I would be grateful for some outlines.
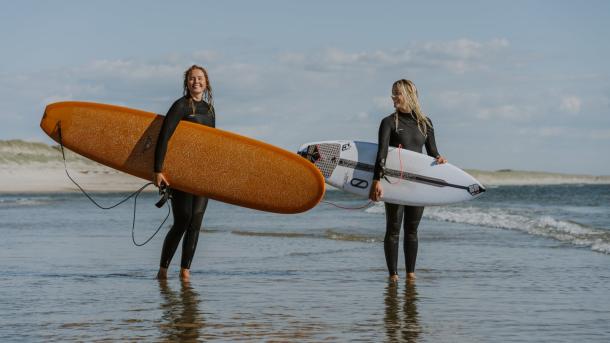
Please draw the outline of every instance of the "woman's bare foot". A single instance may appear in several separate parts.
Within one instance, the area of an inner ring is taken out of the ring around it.
[[[391,282],[398,282],[399,278],[400,277],[396,274],[392,275],[391,275],[389,279],[390,281]]]
[[[190,281],[190,273],[189,269],[181,268],[180,273],[180,278],[181,280],[186,282]]]
[[[159,280],[166,280],[167,278],[167,268],[164,268],[160,267],[156,278]]]
[[[417,278],[416,277],[414,272],[410,273],[407,273],[407,280],[412,281],[413,281]]]

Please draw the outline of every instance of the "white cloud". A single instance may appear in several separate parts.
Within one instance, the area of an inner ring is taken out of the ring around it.
[[[358,112],[355,114],[355,118],[357,119],[364,120],[362,119],[367,119],[369,118],[369,114],[366,112]]]
[[[556,137],[561,136],[566,137],[566,135],[574,136],[575,133],[574,130],[569,130],[564,127],[529,127],[527,128],[522,128],[517,132],[521,135],[528,136],[532,137],[532,136],[544,138]]]
[[[478,93],[474,92],[460,91],[443,91],[437,96],[436,100],[441,107],[445,109],[452,110],[459,110],[467,109],[471,110],[479,106],[480,106],[482,96]]]
[[[576,96],[567,96],[562,99],[561,100],[560,109],[564,112],[572,114],[576,114],[580,112],[582,104],[582,102],[580,98]]]
[[[207,50],[203,50],[199,51],[195,51],[192,55],[192,59],[198,62],[194,62],[192,63],[197,64],[199,65],[219,62],[223,57],[223,56],[224,55],[217,51]]]
[[[184,64],[151,63],[129,60],[96,60],[74,71],[78,74],[89,75],[95,75],[109,77],[119,77],[123,79],[143,80],[174,78],[178,75],[185,69]]]
[[[243,135],[257,139],[264,139],[268,136],[272,135],[274,131],[273,125],[265,124],[260,125],[244,126],[231,126],[230,130],[239,134]]]
[[[527,121],[534,116],[534,110],[532,106],[518,106],[511,104],[500,104],[498,105],[478,108],[475,113],[477,118],[484,120],[496,120],[500,119],[504,121],[513,122],[520,122]]]
[[[393,104],[391,100],[389,95],[385,96],[381,96],[373,97],[372,101],[376,110],[383,113],[384,112],[388,112],[393,111]]]
[[[536,103],[529,100],[520,99],[514,95],[508,94],[494,94],[494,90],[482,89],[481,92],[471,91],[443,91],[434,99],[436,104],[443,110],[449,111],[462,114],[473,117],[480,120],[490,121],[491,120],[509,123],[520,123],[529,121],[535,117],[540,112]]]
[[[609,103],[607,95],[591,92],[585,99],[559,88],[549,90],[546,84],[529,83],[527,92],[523,92],[522,84],[510,77],[515,69],[498,58],[498,52],[506,52],[510,47],[509,42],[501,39],[483,42],[463,39],[454,41],[414,43],[403,49],[352,52],[336,48],[305,53],[293,52],[253,59],[234,56],[231,60],[212,50],[160,57],[154,60],[131,59],[97,60],[78,66],[48,71],[42,79],[35,72],[0,76],[0,117],[6,124],[0,131],[4,137],[33,137],[41,131],[37,126],[45,104],[61,100],[82,100],[112,103],[163,113],[182,92],[182,73],[193,61],[208,67],[214,88],[219,127],[284,147],[296,147],[306,141],[343,138],[375,140],[380,119],[394,110],[389,96],[391,83],[406,72],[422,89],[423,111],[431,115],[439,130],[438,140],[441,147],[452,148],[456,159],[466,158],[486,149],[528,151],[529,137],[548,145],[571,142],[574,147],[585,139],[596,139],[596,149],[601,151],[610,144],[610,132],[602,125]],[[475,130],[487,135],[493,143],[480,145],[481,137],[463,138]],[[585,103],[587,116],[576,118],[566,113],[582,113]],[[474,72],[495,69],[506,71],[493,74]],[[520,163],[521,155],[505,163]],[[570,127],[572,120],[582,124],[577,128]],[[551,123],[559,123],[566,126],[544,126]]]
[[[339,71],[348,68],[361,68],[380,69],[389,67],[406,66],[426,69],[439,68],[458,74],[480,70],[487,70],[497,54],[510,46],[507,39],[495,39],[485,42],[479,42],[467,39],[459,39],[451,41],[414,43],[403,49],[356,52],[348,52],[335,48],[328,49],[320,53],[307,55],[300,53],[286,53],[279,56],[278,61],[308,70],[323,71]]]
[[[590,137],[596,140],[610,140],[610,129],[597,129],[599,130],[594,130],[590,132]]]

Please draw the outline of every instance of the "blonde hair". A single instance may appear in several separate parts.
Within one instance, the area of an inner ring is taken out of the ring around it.
[[[416,122],[421,133],[425,136],[427,136],[428,126],[431,125],[429,120],[425,114],[421,110],[418,98],[418,93],[417,89],[412,81],[404,79],[402,79],[395,82],[392,87],[392,91],[398,90],[405,100],[405,109],[414,115]],[[398,130],[398,111],[394,111],[396,130]]]
[[[212,87],[209,79],[207,70],[203,67],[198,65],[193,65],[187,69],[184,73],[183,88],[183,95],[189,98],[192,110],[194,115],[195,109],[195,105],[193,102],[192,98],[188,89],[188,79],[192,71],[197,69],[202,71],[205,77],[206,81],[206,86],[204,91],[203,98],[209,105],[209,112],[213,112],[213,96]]]

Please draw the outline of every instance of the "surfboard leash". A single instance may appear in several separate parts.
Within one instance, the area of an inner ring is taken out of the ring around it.
[[[334,206],[341,209],[350,210],[358,210],[367,208],[371,206],[372,200],[369,200],[365,205],[357,207],[346,207],[339,205],[336,204],[332,202],[326,201],[322,200],[324,201],[320,201],[323,203]]]
[[[70,181],[77,186],[80,191],[95,205],[102,210],[109,210],[119,206],[134,196],[132,228],[132,241],[134,245],[139,247],[143,246],[153,239],[163,226],[169,217],[171,210],[171,206],[168,205],[168,212],[163,221],[152,235],[142,243],[137,243],[135,239],[135,227],[137,208],[137,199],[138,197],[144,189],[153,184],[151,181],[147,183],[116,204],[106,207],[101,205],[92,198],[71,176],[68,171],[66,157],[63,144],[61,126],[61,122],[58,122],[57,126],[60,149],[61,150],[64,167],[65,172]],[[171,196],[170,190],[165,187],[159,187],[160,200],[155,204],[159,209],[164,205]]]

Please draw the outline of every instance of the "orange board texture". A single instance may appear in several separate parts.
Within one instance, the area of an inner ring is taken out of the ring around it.
[[[280,213],[299,213],[314,207],[321,199],[324,193],[324,178],[315,166],[296,154],[263,142],[229,132],[188,122],[181,121],[169,142],[163,170],[173,188],[232,204],[265,211]],[[63,146],[90,159],[124,172],[150,181],[153,176],[154,153],[157,139],[164,117],[153,113],[112,105],[84,102],[60,102],[47,105],[40,127],[54,140],[60,144],[60,131]]]

